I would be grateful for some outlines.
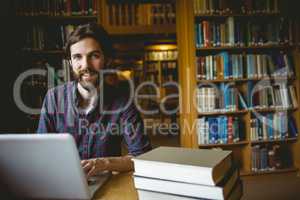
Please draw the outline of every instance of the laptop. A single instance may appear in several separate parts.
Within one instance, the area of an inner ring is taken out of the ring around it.
[[[70,199],[74,200],[78,199],[86,200],[91,199],[97,190],[107,181],[111,174],[110,172],[104,172],[92,178],[92,181],[87,181],[83,170],[80,163],[80,160],[75,142],[73,138],[70,134],[0,134],[0,181],[8,188],[9,192],[18,198],[27,199]]]

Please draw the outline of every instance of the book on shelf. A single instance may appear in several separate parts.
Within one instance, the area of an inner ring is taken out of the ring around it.
[[[235,2],[233,5],[232,1],[226,0],[219,0],[215,1],[211,0],[194,0],[194,13],[196,16],[199,15],[217,15],[228,14],[233,12],[235,6],[233,6],[239,2]]]
[[[300,44],[300,25],[299,20],[300,19],[296,20],[295,21],[294,30],[295,28],[294,32],[296,32],[296,37],[293,39],[295,39],[295,43],[299,48]]]
[[[217,117],[202,117],[197,119],[197,129],[198,143],[199,145],[212,144],[222,144],[235,143],[241,141],[245,138],[243,134],[242,135],[243,132],[244,124],[242,119],[237,117],[229,116],[221,116]]]
[[[138,189],[137,190],[138,196],[140,200],[158,200],[156,199],[165,200],[207,200],[209,199],[199,198],[195,198],[186,196],[170,194],[166,193],[155,192],[146,190]],[[243,194],[243,185],[241,181],[237,181],[237,182],[234,186],[233,190],[232,190],[227,198],[227,200],[236,200],[241,198]]]
[[[294,40],[292,32],[292,25],[292,21],[288,21],[288,19],[278,18],[273,19],[272,21],[268,20],[250,21],[245,22],[237,18],[232,16],[228,16],[223,21],[217,20],[205,19],[197,20],[195,26],[195,34],[196,48],[219,47],[248,47],[259,46],[282,45],[288,45],[292,44]]]
[[[289,85],[288,90],[289,93],[287,93],[291,96],[289,96],[291,100],[292,107],[294,108],[298,108],[298,103],[297,98],[298,100],[297,96],[295,86],[291,85]]]
[[[23,43],[23,47],[21,47],[25,50],[61,50],[64,46],[71,32],[75,30],[78,25],[74,24],[66,24],[50,26],[47,26],[35,24],[27,27],[25,31],[25,36]]]
[[[196,58],[197,76],[198,79],[208,80],[239,79],[244,77],[243,55],[241,54],[230,54],[227,52],[221,52],[221,53],[214,55],[200,56]]]
[[[245,101],[243,99],[243,95],[238,89],[235,83],[232,82],[228,83],[221,82],[221,83],[214,85],[201,84],[201,81],[199,84],[200,87],[197,90],[196,96],[197,100],[197,109],[200,114],[203,112],[205,113],[214,112],[234,112],[238,111],[243,110],[244,105]]]
[[[242,12],[245,13],[251,14],[268,13],[270,14],[275,13],[279,13],[279,1],[277,0],[256,1],[254,0],[248,0],[243,2],[245,2],[245,3],[242,8]]]
[[[288,78],[294,76],[295,71],[294,68],[293,60],[289,54],[282,52],[277,52],[279,53],[263,54],[247,54],[246,56],[247,70],[247,78],[253,78],[270,77],[274,77],[276,80],[276,77],[284,77]]]
[[[230,80],[246,78],[250,80],[257,78],[273,78],[276,80],[277,77],[285,78],[287,79],[294,76],[295,72],[293,60],[290,54],[283,52],[275,52],[268,54],[249,54],[251,53],[243,54],[234,54],[226,52],[222,52],[217,54],[196,57],[197,78],[201,80]]]
[[[177,62],[175,61],[169,61],[161,63],[161,67],[162,83],[163,83],[171,81],[177,81],[178,77],[177,79]]]
[[[222,15],[235,13],[237,14],[241,13],[242,14],[270,14],[279,13],[279,1],[277,0],[269,0],[259,1],[251,0],[241,1],[219,0],[194,0],[194,13],[196,16],[199,15]]]
[[[296,122],[294,117],[290,116],[288,120],[288,132],[290,137],[293,138],[297,138],[299,134]]]
[[[134,176],[134,184],[137,189],[170,194],[178,195],[195,198],[214,199],[227,199],[231,191],[239,178],[238,170],[234,166],[225,176],[222,181],[215,186],[212,186],[196,184],[166,180],[161,179],[157,179],[146,177]]]
[[[20,92],[21,97],[26,105],[32,108],[39,108],[42,106],[44,95],[46,94],[47,90],[47,79],[44,75],[33,74],[25,79]],[[39,61],[35,61],[30,64],[36,69],[45,69],[45,65],[43,62]]]
[[[276,144],[274,145],[266,146],[258,145],[252,146],[251,151],[251,170],[255,172],[269,171],[291,167],[292,160],[289,148],[285,145],[280,145]]]
[[[252,147],[252,168],[251,166],[252,171],[265,170],[269,169],[268,168],[268,153],[267,148],[260,148],[260,146],[258,145]]]
[[[16,0],[13,1],[13,6],[17,16],[95,16],[98,12],[98,1],[96,0],[79,0],[75,1],[69,0],[40,0],[36,2],[31,0],[24,0],[22,1]]]
[[[162,25],[175,24],[175,4],[171,2],[151,3],[141,4],[135,1],[131,2],[123,2],[117,3],[113,2],[107,4],[108,10],[108,21],[110,26],[137,26],[141,25],[143,26],[158,25]]]
[[[164,61],[173,60],[177,60],[178,56],[178,51],[176,50],[159,50],[157,51],[146,51],[145,55],[144,57],[145,61]]]
[[[135,175],[138,176],[148,177],[162,179],[173,181],[185,182],[189,183],[209,185],[214,186],[221,181],[232,166],[232,155],[231,151],[211,150],[205,150],[170,147],[159,147],[140,156],[133,158],[134,165],[135,169]]]
[[[297,126],[293,117],[288,115],[286,112],[278,112],[273,114],[271,113],[267,113],[269,114],[259,116],[259,118],[251,118],[250,123],[250,140],[253,141],[258,141],[262,140],[269,141],[283,140],[289,138],[297,138],[298,134],[298,130]]]
[[[48,82],[48,88],[52,88],[56,86],[61,85],[67,82],[71,81],[71,66],[69,60],[65,59],[62,59],[60,63],[56,66],[51,65],[48,63],[45,64],[46,70],[47,68]]]
[[[71,65],[69,60],[65,59],[63,59],[62,62],[62,72],[61,77],[63,78],[63,82],[66,82],[64,83],[71,81]]]
[[[249,108],[260,109],[268,108],[281,109],[285,109],[296,108],[299,106],[298,105],[295,86],[285,83],[282,81],[276,81],[275,79],[275,83],[267,82],[261,82],[255,83],[252,81],[248,81],[247,83],[248,95],[248,104]]]

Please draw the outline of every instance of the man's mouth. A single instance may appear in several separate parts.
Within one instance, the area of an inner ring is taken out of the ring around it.
[[[89,73],[85,73],[81,76],[84,77],[91,77],[93,75]]]
[[[81,75],[81,79],[83,80],[87,80],[88,81],[96,76],[96,74],[89,73],[85,73]]]

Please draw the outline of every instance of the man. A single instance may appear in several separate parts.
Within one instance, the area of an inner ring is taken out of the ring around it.
[[[138,155],[151,149],[151,146],[144,132],[143,124],[140,115],[128,95],[123,95],[130,93],[110,84],[103,80],[105,76],[100,76],[105,70],[109,69],[112,57],[112,46],[107,33],[103,28],[95,24],[80,25],[70,36],[66,45],[66,53],[72,66],[75,81],[54,88],[49,90],[44,100],[37,132],[40,133],[61,132],[59,133],[68,132],[74,136],[82,162],[82,165],[88,177],[96,174],[104,170],[119,171],[128,171],[133,170],[132,156]],[[128,148],[128,155],[121,157],[121,143],[124,139]]]

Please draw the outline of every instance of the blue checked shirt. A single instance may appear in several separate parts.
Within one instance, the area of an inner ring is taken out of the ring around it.
[[[76,142],[79,153],[81,159],[88,159],[97,157],[120,156],[121,154],[121,144],[124,140],[128,148],[128,154],[135,156],[141,154],[151,149],[151,146],[147,136],[144,133],[144,127],[143,122],[138,111],[133,103],[128,102],[126,97],[122,97],[118,91],[111,88],[107,94],[111,96],[106,102],[102,108],[98,102],[97,107],[87,114],[81,112],[78,108],[78,99],[77,82],[70,82],[63,85],[50,89],[47,93],[43,103],[37,133],[68,133],[72,135]],[[117,112],[108,113],[104,113],[103,110],[114,110]]]

